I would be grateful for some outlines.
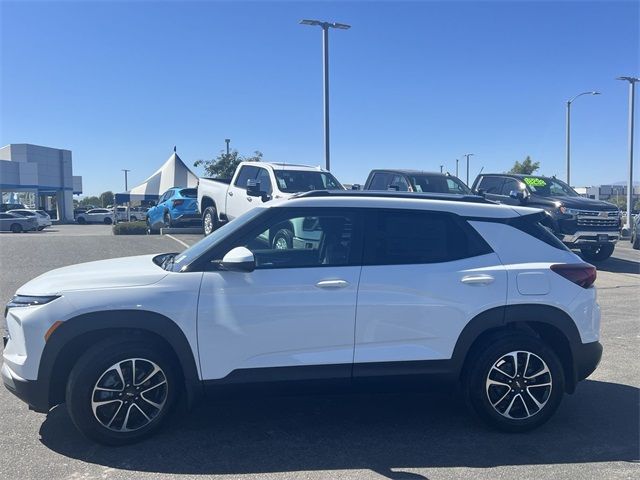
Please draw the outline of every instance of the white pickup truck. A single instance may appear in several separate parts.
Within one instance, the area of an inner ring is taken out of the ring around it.
[[[345,189],[331,173],[319,167],[261,162],[243,162],[238,165],[232,179],[200,178],[198,188],[198,203],[202,216],[205,235],[209,235],[224,222],[230,221],[257,206],[272,199],[287,198],[296,193],[314,190],[341,190]],[[294,231],[283,243],[282,236],[287,237],[287,231],[275,239],[285,248],[293,242]]]

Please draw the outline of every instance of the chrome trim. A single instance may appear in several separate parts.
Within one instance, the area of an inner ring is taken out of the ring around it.
[[[619,232],[609,232],[579,231],[571,235],[563,235],[561,239],[564,243],[574,244],[577,243],[600,243],[596,241],[598,240],[593,240],[581,237],[586,237],[602,235],[607,235],[609,243],[616,243],[619,239]]]

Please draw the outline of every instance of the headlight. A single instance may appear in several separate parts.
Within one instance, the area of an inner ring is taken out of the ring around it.
[[[568,215],[576,216],[579,214],[579,210],[574,209],[565,207],[564,206],[560,206],[559,209],[560,213]]]
[[[46,304],[60,297],[59,295],[47,296],[34,296],[16,295],[11,299],[7,305],[7,309],[17,307],[21,307],[36,306]]]

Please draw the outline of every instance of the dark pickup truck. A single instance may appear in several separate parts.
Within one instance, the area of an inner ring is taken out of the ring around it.
[[[567,184],[553,177],[530,175],[502,174],[480,174],[471,186],[473,191],[491,200],[506,204],[527,206],[543,209],[549,213],[549,226],[568,248],[580,250],[584,258],[590,261],[601,261],[611,257],[620,235],[621,217],[619,208],[611,203],[582,197]]]
[[[470,195],[471,191],[463,182],[456,177],[447,173],[441,173],[427,172],[415,170],[397,169],[377,169],[371,171],[362,190],[390,190],[414,192],[421,192]]]

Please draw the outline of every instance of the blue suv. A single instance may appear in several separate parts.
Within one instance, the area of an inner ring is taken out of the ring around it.
[[[150,232],[156,232],[161,228],[182,226],[185,225],[197,225],[201,223],[200,215],[198,211],[197,198],[197,188],[184,188],[174,187],[165,192],[160,198],[157,204],[148,210],[146,216],[147,226]]]

